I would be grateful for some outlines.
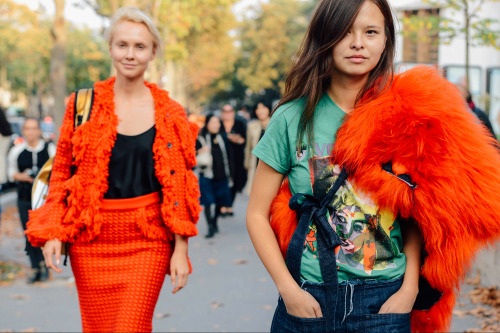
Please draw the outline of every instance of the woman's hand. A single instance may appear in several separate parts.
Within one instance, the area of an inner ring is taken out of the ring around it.
[[[320,305],[317,301],[311,294],[297,286],[294,290],[283,294],[282,297],[286,307],[287,313],[290,315],[301,318],[318,318],[323,316]]]
[[[407,313],[411,312],[417,296],[418,290],[414,288],[406,288],[403,286],[384,303],[379,311],[379,314],[390,313]]]
[[[187,255],[187,241],[185,237],[175,234],[175,248],[173,254],[171,258],[170,268],[171,274],[171,283],[174,288],[172,292],[174,294],[184,287],[187,283],[189,272],[189,267]]]
[[[211,150],[211,148],[209,146],[205,146],[201,148],[197,151],[198,154],[206,152],[210,152]]]
[[[228,139],[232,142],[236,144],[241,145],[245,143],[245,138],[243,138],[240,134],[228,133],[227,136]]]
[[[13,175],[13,179],[17,181],[29,183],[33,183],[34,182],[34,178],[33,178],[27,174],[26,169],[24,172],[20,173],[16,173]]]
[[[418,287],[421,263],[420,258],[422,244],[422,240],[418,228],[413,220],[402,220],[401,225],[404,244],[403,251],[405,253],[407,260],[402,286],[397,292],[387,299],[379,311],[379,313],[409,313],[412,309],[419,291],[419,287]]]
[[[43,248],[43,253],[46,265],[50,269],[51,269],[57,273],[61,273],[63,270],[56,265],[60,265],[62,242],[56,238],[46,242]],[[55,255],[55,263],[54,265],[53,258],[54,253]]]

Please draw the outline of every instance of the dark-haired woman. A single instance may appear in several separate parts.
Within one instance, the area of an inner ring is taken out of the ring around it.
[[[315,12],[302,45],[287,77],[285,93],[254,153],[260,160],[255,176],[247,212],[247,227],[256,250],[281,294],[271,328],[272,332],[361,332],[445,331],[449,328],[456,292],[474,253],[483,244],[494,241],[500,234],[498,188],[500,184],[499,156],[492,139],[465,108],[456,89],[431,68],[419,67],[398,75],[392,75],[395,35],[392,13],[387,0],[321,0]]]
[[[199,180],[201,195],[201,203],[204,207],[204,211],[208,226],[208,232],[205,238],[212,238],[218,231],[217,221],[220,214],[220,207],[231,207],[231,196],[230,187],[232,183],[231,172],[231,152],[227,138],[221,127],[221,120],[213,114],[206,116],[205,125],[201,130],[196,142],[197,157],[198,161]]]

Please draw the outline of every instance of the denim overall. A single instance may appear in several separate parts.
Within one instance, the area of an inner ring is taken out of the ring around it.
[[[299,318],[288,314],[283,300],[280,296],[271,327],[271,332],[403,332],[410,332],[410,313],[404,314],[377,314],[381,307],[389,297],[399,290],[403,281],[402,277],[391,280],[353,280],[338,282],[335,248],[343,243],[327,220],[327,204],[332,201],[335,194],[347,178],[347,172],[344,168],[331,189],[321,202],[315,196],[300,194],[296,194],[290,199],[289,207],[297,212],[298,225],[289,244],[286,259],[288,268],[292,276],[300,287],[311,294],[319,303],[324,317],[318,318]],[[300,280],[301,259],[310,220],[314,220],[318,229],[317,236],[317,244],[319,260],[324,283],[320,284]]]

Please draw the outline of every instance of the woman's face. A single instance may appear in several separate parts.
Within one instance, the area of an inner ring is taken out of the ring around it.
[[[118,23],[116,27],[110,43],[110,55],[113,60],[113,64],[117,71],[117,76],[122,76],[129,79],[141,78],[146,70],[150,61],[154,59],[155,53],[153,41],[153,37],[145,24],[139,23],[125,20]]]
[[[383,15],[377,5],[370,1],[365,1],[360,10],[351,28],[345,37],[334,47],[333,52],[334,72],[332,76],[336,79],[347,78],[360,78],[368,77],[370,71],[376,67],[385,48],[386,37],[385,30],[385,20]]]
[[[270,113],[269,108],[267,108],[264,104],[260,103],[257,106],[256,111],[256,115],[259,120],[263,120],[269,117]]]
[[[207,131],[212,134],[215,134],[219,132],[221,125],[219,118],[214,116],[208,122],[206,126],[207,126]]]

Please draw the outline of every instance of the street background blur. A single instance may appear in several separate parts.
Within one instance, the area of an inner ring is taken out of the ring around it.
[[[163,51],[150,66],[146,78],[169,91],[170,96],[181,103],[194,121],[202,122],[206,114],[220,111],[223,104],[230,104],[241,116],[252,117],[256,104],[262,102],[272,106],[278,101],[284,88],[283,79],[298,49],[317,1],[310,0],[0,0],[0,105],[5,111],[12,128],[11,147],[22,142],[21,127],[26,116],[40,118],[44,140],[57,141],[57,133],[69,94],[77,89],[91,87],[93,83],[113,75],[104,33],[113,12],[121,6],[130,5],[138,7],[152,17],[165,41]],[[190,255],[195,268],[188,287],[178,295],[171,296],[169,284],[165,284],[156,310],[154,326],[155,331],[268,331],[277,299],[277,291],[255,252],[246,231],[245,214],[248,195],[242,194],[237,197],[234,216],[222,219],[220,223],[221,234],[210,240],[199,237],[190,240]],[[449,81],[467,86],[476,105],[486,113],[498,137],[500,130],[500,0],[391,0],[397,19],[398,30],[395,71],[401,72],[419,64],[438,66]],[[69,266],[61,276],[54,276],[47,282],[29,285],[24,282],[29,268],[16,202],[15,183],[2,184],[0,199],[3,212],[0,227],[0,332],[21,331],[77,331],[81,330],[76,291]],[[454,313],[452,331],[500,331],[500,249],[499,245],[480,254],[465,283]],[[206,233],[206,224],[202,217],[199,223],[201,236]]]

